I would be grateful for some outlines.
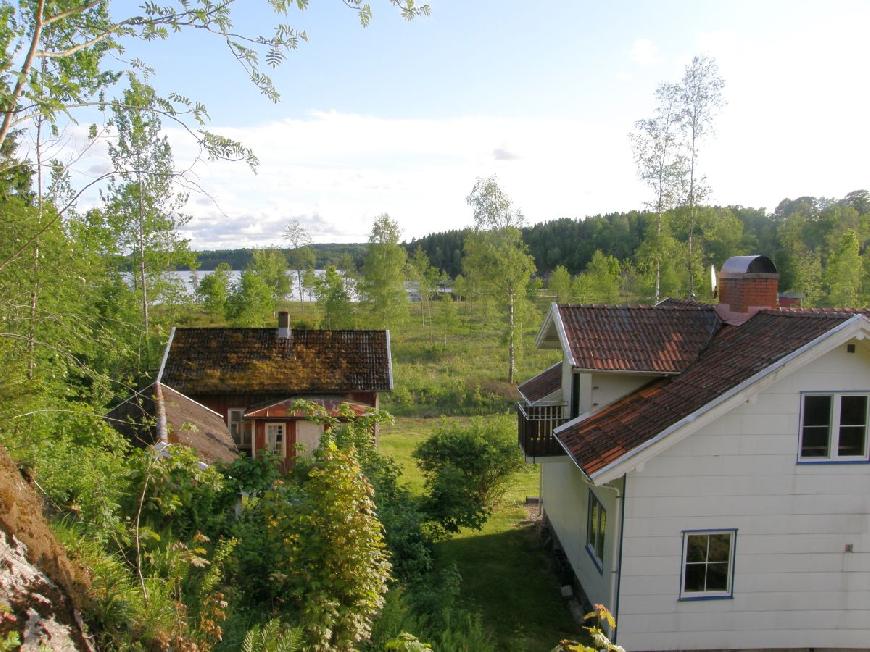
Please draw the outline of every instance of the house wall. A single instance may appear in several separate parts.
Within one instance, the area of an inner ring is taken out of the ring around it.
[[[607,518],[605,533],[605,552],[602,570],[598,568],[586,548],[587,513],[590,487],[574,464],[566,457],[559,457],[541,465],[543,507],[552,529],[556,535],[588,599],[593,603],[611,604],[612,574],[615,568],[615,557],[613,553],[616,530],[616,492],[609,488],[592,488],[606,510]]]
[[[322,424],[318,424],[313,422],[301,420],[297,422],[296,439],[296,444],[302,448],[299,454],[301,457],[310,456],[319,445],[322,434],[324,429]]]
[[[580,407],[579,414],[590,411],[599,409],[649,382],[658,376],[650,374],[579,371],[575,372],[570,364],[563,358],[562,369],[562,389],[561,393],[569,410],[572,397],[572,379],[575,378],[580,385]]]
[[[646,384],[659,376],[634,373],[591,373],[590,378],[589,410],[597,410],[622,397]]]
[[[859,342],[856,353],[848,353],[844,345],[778,381],[762,393],[652,459],[628,475],[617,631],[619,644],[631,650],[786,648],[835,648],[870,649],[870,464],[797,464],[801,391],[870,390],[870,356]],[[679,601],[683,530],[736,528],[733,599]],[[574,500],[577,511],[586,510],[586,500]],[[844,552],[848,543],[855,552]]]

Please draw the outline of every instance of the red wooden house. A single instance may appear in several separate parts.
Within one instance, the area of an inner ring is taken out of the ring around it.
[[[323,428],[292,409],[293,400],[305,398],[314,401],[335,413],[341,403],[348,403],[359,413],[379,406],[379,392],[391,390],[393,386],[389,330],[290,330],[288,313],[280,312],[277,328],[174,328],[168,339],[157,381],[190,398],[222,416],[238,449],[252,456],[259,451],[270,450],[289,463],[300,450],[304,454],[316,448]]]

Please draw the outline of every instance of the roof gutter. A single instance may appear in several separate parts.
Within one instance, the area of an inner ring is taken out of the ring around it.
[[[870,321],[861,314],[857,314],[778,360],[696,410],[614,461],[588,476],[595,484],[608,482],[624,472],[618,472],[621,466],[648,449],[654,446],[673,433],[693,424],[699,419],[714,409],[722,405],[753,385],[778,371],[822,342],[861,324],[870,325]],[[563,424],[554,433],[563,428],[569,424]]]

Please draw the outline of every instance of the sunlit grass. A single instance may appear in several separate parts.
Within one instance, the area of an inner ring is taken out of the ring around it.
[[[481,531],[463,530],[453,537],[438,544],[436,552],[439,565],[455,564],[463,578],[462,595],[468,604],[481,612],[487,625],[496,635],[500,649],[533,652],[551,649],[560,639],[572,636],[577,630],[560,596],[557,578],[551,570],[548,556],[541,546],[536,527],[527,520],[526,497],[539,495],[539,475],[536,466],[514,475],[506,495]],[[423,489],[423,479],[411,455],[416,445],[430,435],[442,419],[398,418],[395,425],[382,429],[379,445],[381,452],[393,458],[403,470],[402,479],[412,491],[419,494]],[[460,417],[445,418],[446,423],[460,423],[468,419]]]

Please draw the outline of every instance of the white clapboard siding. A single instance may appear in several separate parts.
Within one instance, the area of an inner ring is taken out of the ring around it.
[[[615,514],[615,492],[609,489],[595,488],[596,495],[604,507],[608,515],[605,532],[605,552],[603,568],[599,570],[586,550],[586,526],[589,488],[572,462],[565,457],[541,466],[543,505],[552,528],[564,551],[589,600],[594,603],[612,604],[612,572],[615,566],[612,550],[617,524],[611,516]]]
[[[762,393],[647,462],[627,476],[621,582],[619,591],[618,642],[631,650],[755,649],[762,648],[870,649],[870,465],[797,465],[801,391],[870,391],[870,358],[861,344],[853,354],[841,346],[773,384]],[[732,600],[679,601],[683,531],[689,529],[737,529]]]

